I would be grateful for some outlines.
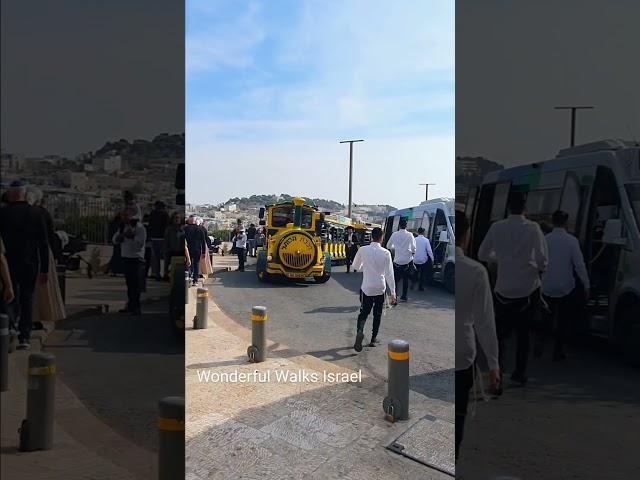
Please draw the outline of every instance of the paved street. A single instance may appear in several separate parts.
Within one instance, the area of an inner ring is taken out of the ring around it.
[[[469,417],[457,469],[464,477],[476,480],[490,480],[498,478],[528,479],[532,478],[597,480],[601,479],[622,480],[640,477],[640,464],[637,459],[638,437],[640,430],[640,370],[627,365],[615,351],[597,339],[592,339],[581,346],[568,347],[568,360],[560,363],[550,361],[550,351],[541,359],[531,359],[528,384],[525,388],[513,386],[508,379],[503,396],[488,402],[478,402],[475,417]],[[584,462],[588,457],[594,462]]]
[[[45,336],[42,350],[56,355],[56,430],[54,447],[51,451],[23,454],[16,451],[17,429],[24,415],[25,380],[21,371],[25,368],[28,352],[13,352],[11,362],[17,373],[13,377],[15,382],[7,397],[3,392],[2,433],[3,474],[5,463],[12,473],[31,479],[58,478],[68,480],[79,478],[121,479],[130,478],[154,478],[157,474],[157,432],[158,400],[166,395],[184,395],[184,338],[173,331],[167,313],[167,284],[150,280],[143,298],[143,316],[136,317],[116,312],[123,307],[124,281],[122,277],[99,276],[89,280],[85,277],[71,276],[67,280],[67,309],[69,318],[55,323],[55,329]]]
[[[258,283],[252,264],[245,273],[227,270],[234,264],[229,259],[215,256],[214,261],[215,277],[208,281],[210,296],[208,329],[186,331],[186,383],[187,387],[186,466],[188,480],[239,478],[338,479],[446,479],[453,470],[453,375],[454,347],[453,296],[436,287],[410,294],[410,302],[388,310],[383,318],[380,336],[383,342],[377,347],[366,347],[359,355],[352,349],[361,274],[346,273],[344,267],[338,267],[327,284]],[[411,383],[409,420],[392,423],[385,421],[382,406],[387,387],[387,340],[403,337],[411,343]],[[268,360],[256,364],[248,363],[246,349],[251,341],[250,311],[254,304],[268,307],[267,336]],[[363,380],[336,384],[326,380],[324,374],[349,374],[362,370]],[[252,381],[223,380],[225,375],[252,375],[270,375],[270,380]],[[304,372],[310,378],[284,381],[275,380],[284,372],[294,375]],[[192,300],[187,309],[188,320],[195,314],[195,289],[191,289]],[[403,447],[406,457],[388,449],[395,442]],[[205,373],[215,380],[206,380]],[[370,322],[365,329],[370,334]]]
[[[265,305],[269,311],[268,337],[303,352],[354,370],[362,369],[364,373],[384,381],[387,376],[387,342],[394,338],[408,340],[411,347],[411,389],[427,396],[453,402],[454,396],[454,313],[455,297],[438,286],[428,287],[425,292],[409,291],[409,302],[386,310],[381,322],[380,337],[382,343],[376,347],[367,347],[359,354],[353,350],[356,319],[359,308],[358,293],[362,276],[358,273],[346,273],[346,267],[336,267],[329,282],[323,285],[290,283],[286,282],[266,284],[259,283],[252,266],[245,272],[224,272],[217,274],[210,284],[215,301],[225,313],[238,322],[250,327],[249,317],[252,305]],[[370,316],[365,327],[365,342],[370,339],[372,320]]]

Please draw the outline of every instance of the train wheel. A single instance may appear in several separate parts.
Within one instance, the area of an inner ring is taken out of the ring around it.
[[[325,283],[330,279],[331,275],[332,274],[328,273],[324,272],[322,276],[317,277],[313,277],[315,283],[321,284]]]

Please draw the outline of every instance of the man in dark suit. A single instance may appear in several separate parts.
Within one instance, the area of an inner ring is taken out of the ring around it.
[[[346,230],[344,240],[346,244],[347,264],[347,273],[349,273],[354,259],[358,249],[359,241],[353,227],[349,226]]]

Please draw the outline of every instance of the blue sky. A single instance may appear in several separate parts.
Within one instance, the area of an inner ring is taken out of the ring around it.
[[[348,146],[338,144],[339,139],[364,138],[365,142],[354,146],[354,202],[359,203],[389,203],[400,207],[418,204],[424,192],[417,184],[426,181],[438,184],[430,188],[434,196],[452,196],[454,191],[454,1],[391,2],[363,1],[187,1],[186,64],[187,201],[197,203],[217,203],[230,197],[264,193],[287,193],[321,197],[347,202],[348,189]]]

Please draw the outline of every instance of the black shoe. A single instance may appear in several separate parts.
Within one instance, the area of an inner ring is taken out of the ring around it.
[[[354,349],[358,352],[362,351],[362,343],[364,336],[363,332],[362,331],[358,331],[356,336],[356,340],[354,345]]]
[[[407,298],[406,296],[402,296],[401,298],[400,296],[400,301],[403,302],[407,302]]]
[[[527,383],[528,379],[524,374],[514,373],[510,377],[513,382],[520,384],[522,386],[523,386]]]
[[[16,347],[17,350],[29,350],[31,347],[30,342],[22,339]]]
[[[373,338],[372,338],[370,343],[369,346],[370,347],[376,347],[378,343],[380,343],[376,336]]]
[[[135,309],[130,312],[130,314],[133,316],[139,316],[143,313],[141,313],[141,309]]]
[[[419,287],[419,291],[425,291],[425,288],[423,287]]]
[[[128,308],[124,308],[117,311],[120,313],[131,313],[131,310]]]

